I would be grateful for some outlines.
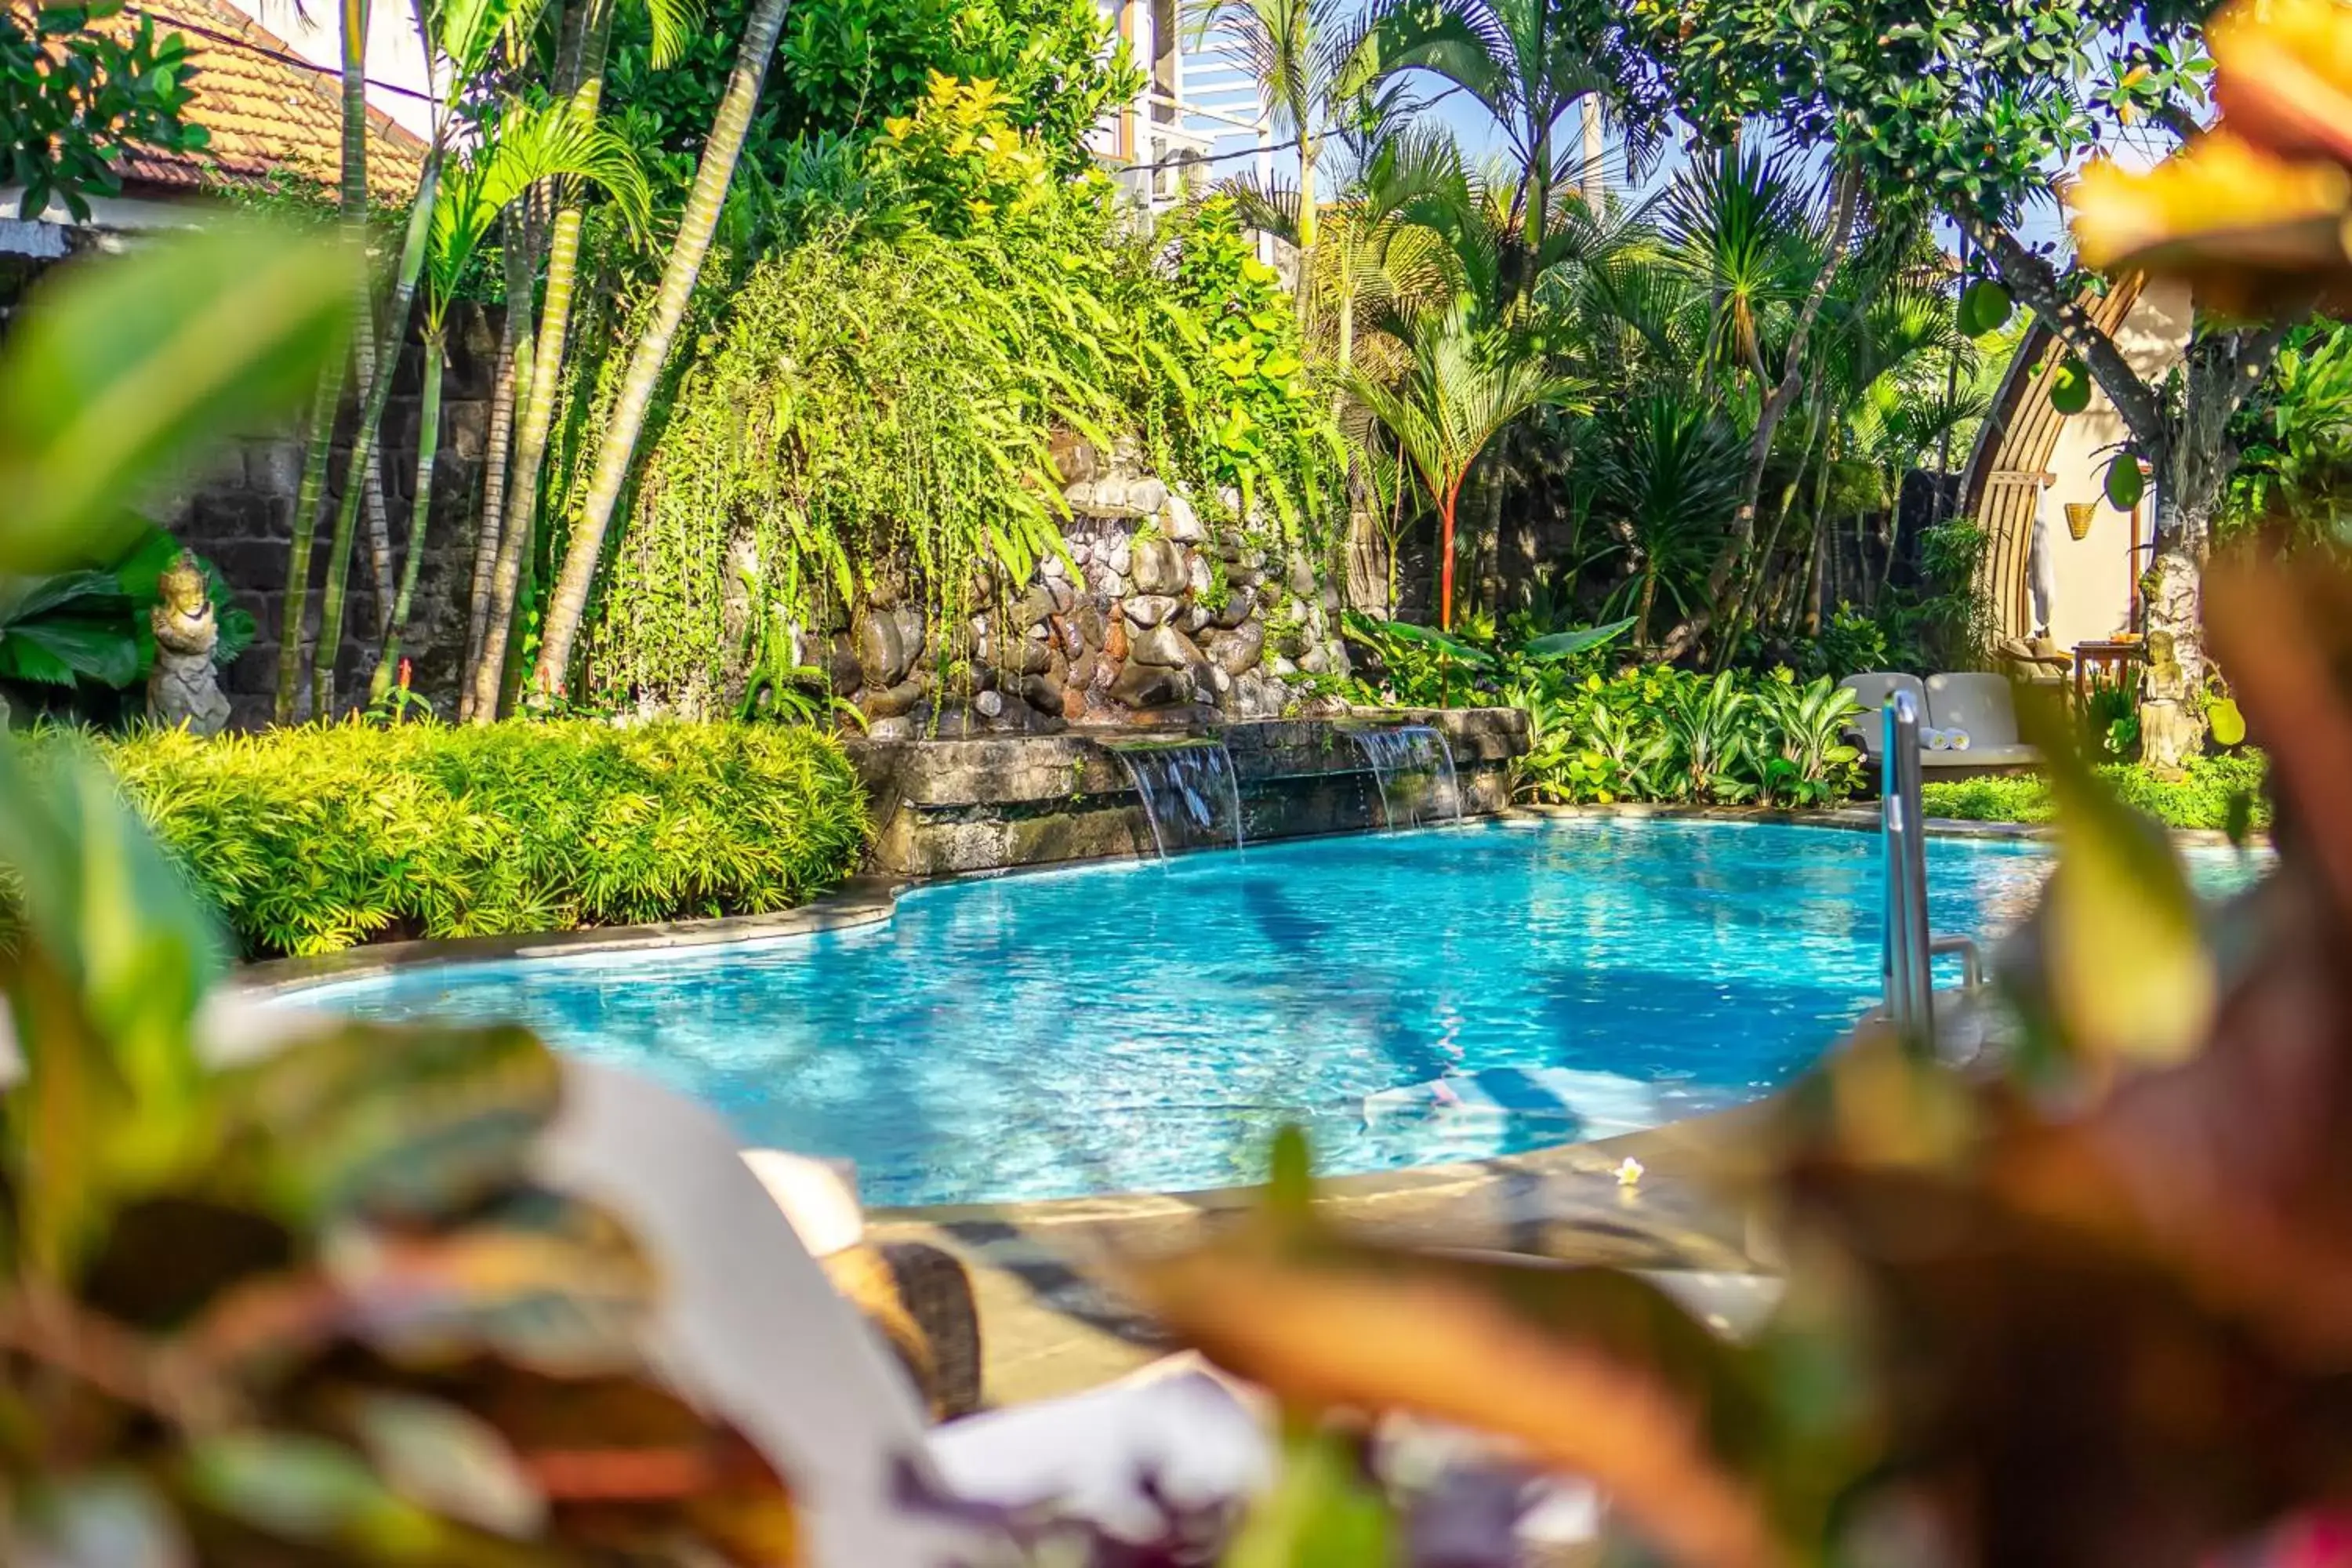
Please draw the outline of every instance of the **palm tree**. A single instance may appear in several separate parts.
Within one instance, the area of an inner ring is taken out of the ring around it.
[[[1456,508],[1461,487],[1469,469],[1500,430],[1538,405],[1572,405],[1584,384],[1556,374],[1523,338],[1476,324],[1472,303],[1459,298],[1446,309],[1396,323],[1394,330],[1412,355],[1395,387],[1387,386],[1351,367],[1343,374],[1349,392],[1399,444],[1438,514],[1440,535],[1439,626],[1451,631],[1453,611]]]
[[[579,269],[584,209],[581,182],[566,176],[544,184],[554,214],[546,230],[544,289],[538,321],[529,337],[531,356],[527,376],[519,363],[514,375],[523,396],[503,499],[507,514],[500,522],[479,654],[471,669],[463,700],[466,713],[484,723],[497,717],[524,562],[529,558],[539,502],[540,480],[550,442]],[[585,0],[584,8],[566,21],[556,66],[557,92],[581,120],[594,122],[600,110],[614,0]],[[651,61],[658,68],[680,56],[698,17],[693,0],[645,0],[652,23]]]
[[[1299,165],[1293,219],[1288,236],[1299,252],[1297,303],[1302,331],[1311,324],[1312,296],[1306,280],[1312,275],[1320,226],[1318,174],[1326,137],[1348,119],[1373,73],[1366,30],[1353,18],[1359,8],[1351,0],[1209,0],[1196,8],[1196,38],[1214,33],[1223,58],[1255,81],[1274,133],[1294,139]]]
[[[1530,248],[1540,248],[1557,213],[1556,195],[1591,181],[1585,136],[1572,149],[1557,144],[1559,124],[1570,108],[1586,100],[1623,100],[1635,73],[1617,7],[1587,0],[1387,0],[1372,33],[1372,51],[1382,77],[1413,68],[1430,70],[1475,100],[1498,126],[1516,172],[1509,212]],[[1641,136],[1645,115],[1626,115],[1629,134]]]
[[[633,227],[644,225],[648,198],[645,179],[628,146],[619,137],[578,118],[568,104],[535,108],[510,103],[489,125],[484,138],[449,178],[435,208],[424,282],[424,360],[418,450],[403,566],[384,643],[371,683],[370,701],[381,700],[394,679],[428,532],[434,466],[437,453],[441,387],[446,362],[448,311],[461,280],[503,214],[535,184],[558,177],[572,177],[601,186]]]
[[[543,625],[535,684],[541,692],[560,693],[606,534],[656,384],[709,250],[783,20],[787,0],[759,0],[745,27],[727,92],[720,102],[662,279],[652,319],[634,349],[598,450],[596,464]]]

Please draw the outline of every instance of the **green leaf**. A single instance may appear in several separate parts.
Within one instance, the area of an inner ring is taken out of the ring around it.
[[[47,1482],[28,1490],[21,1498],[10,1560],[53,1568],[183,1568],[194,1559],[172,1513],[148,1482],[133,1473],[109,1471]]]
[[[1563,658],[1608,643],[1634,625],[1634,616],[1601,626],[1553,634],[1535,638],[1524,645],[1521,651],[1530,658],[1549,659]]]
[[[442,1516],[512,1538],[534,1538],[545,1521],[546,1500],[523,1470],[505,1436],[477,1415],[441,1401],[404,1394],[372,1393],[362,1397],[353,1415],[356,1432],[385,1483],[399,1495]]]
[[[296,405],[331,357],[341,353],[353,261],[332,242],[260,226],[224,223],[156,240],[132,255],[62,268],[27,300],[0,356],[0,492],[10,503],[0,531],[0,571],[36,572],[115,560],[137,526],[129,510],[148,489],[235,431],[256,428]]]
[[[1441,629],[1402,621],[1389,621],[1377,624],[1388,634],[1444,652],[1471,669],[1484,669],[1493,668],[1493,655]]]
[[[135,1168],[160,1170],[180,1156],[196,1111],[197,1088],[205,1075],[188,1034],[196,1005],[224,967],[222,944],[213,921],[131,810],[122,802],[105,766],[77,745],[56,742],[37,777],[26,766],[21,743],[0,740],[0,861],[18,878],[21,917],[28,938],[76,988],[80,1005],[110,1048],[139,1109],[123,1157]],[[28,1036],[26,1053],[37,1061],[45,1042]]]
[[[1286,1437],[1277,1480],[1255,1502],[1222,1561],[1224,1568],[1361,1568],[1396,1561],[1392,1521],[1384,1500],[1366,1482],[1364,1468],[1337,1434],[1301,1428]]]
[[[233,1098],[250,1125],[266,1132],[277,1157],[259,1175],[268,1200],[287,1216],[317,1223],[349,1216],[427,1222],[455,1214],[522,1178],[533,1142],[555,1110],[562,1085],[553,1054],[526,1029],[506,1026],[475,1029],[351,1025],[278,1051],[238,1070]]]
[[[191,1448],[183,1465],[183,1479],[191,1493],[205,1505],[278,1538],[302,1543],[323,1544],[349,1538],[394,1500],[357,1453],[320,1437],[290,1433],[249,1431],[229,1433],[201,1440]]]

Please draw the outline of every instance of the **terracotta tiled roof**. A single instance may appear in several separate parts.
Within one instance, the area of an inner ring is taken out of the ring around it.
[[[177,29],[187,41],[193,98],[186,115],[211,133],[207,148],[188,155],[135,147],[127,151],[121,168],[127,184],[191,192],[223,184],[253,184],[278,171],[332,184],[340,177],[340,78],[302,62],[293,47],[222,0],[134,0],[121,14],[96,26],[130,27],[142,16],[152,18],[159,37]],[[371,190],[404,195],[415,188],[425,151],[423,141],[371,105],[368,162]]]

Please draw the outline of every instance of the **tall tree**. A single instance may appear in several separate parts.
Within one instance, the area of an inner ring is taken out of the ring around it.
[[[1393,324],[1412,356],[1392,387],[1351,368],[1345,375],[1349,392],[1399,443],[1438,517],[1440,562],[1439,621],[1449,631],[1453,621],[1456,512],[1460,491],[1469,470],[1498,432],[1530,409],[1544,404],[1570,405],[1580,395],[1582,384],[1553,372],[1535,347],[1516,333],[1479,326],[1472,303],[1458,298],[1451,306]]]
[[[432,213],[432,236],[424,278],[421,420],[412,503],[395,602],[370,689],[371,701],[381,700],[394,680],[428,531],[450,307],[465,275],[502,216],[536,184],[560,176],[600,185],[631,225],[643,226],[647,200],[644,177],[628,146],[614,134],[582,121],[564,106],[541,107],[510,104],[487,123],[481,138],[455,170]]]
[[[531,553],[540,502],[540,486],[552,427],[579,271],[585,209],[582,183],[565,176],[544,183],[555,205],[548,233],[542,300],[531,341],[533,356],[514,442],[479,655],[467,675],[467,700],[473,721],[488,723],[498,716],[523,572]],[[601,106],[615,0],[586,0],[579,10],[567,16],[555,73],[559,95],[583,125],[596,122]],[[656,67],[675,60],[683,51],[698,13],[691,0],[645,0],[653,26],[652,58]]]
[[[736,68],[703,150],[698,174],[671,247],[651,318],[632,353],[597,452],[596,462],[543,623],[535,684],[542,693],[562,692],[574,639],[583,618],[614,510],[617,506],[652,398],[708,254],[783,20],[787,0],[758,0],[740,43]]]
[[[1432,72],[1475,100],[1499,128],[1517,180],[1510,208],[1531,249],[1540,249],[1557,212],[1556,192],[1583,190],[1591,163],[1584,135],[1562,136],[1562,122],[1570,109],[1588,100],[1614,108],[1631,142],[1638,146],[1654,117],[1645,71],[1632,52],[1619,7],[1595,0],[1391,0],[1380,10],[1371,47],[1383,77],[1415,68]]]
[[[1896,0],[1639,0],[1633,16],[1658,47],[1675,58],[1685,107],[1717,127],[1758,117],[1832,153],[1876,202],[1925,198],[1966,232],[1984,263],[2083,365],[2125,424],[2133,455],[2156,471],[2156,547],[2147,629],[2170,640],[2189,689],[2200,687],[2206,669],[2198,584],[2231,462],[2228,416],[2262,380],[2284,328],[2239,323],[2205,309],[2196,310],[2174,392],[2140,374],[2088,306],[2098,281],[2030,242],[2021,226],[2053,184],[2129,134],[2136,147],[2192,132],[2205,103],[2208,68],[2196,9],[2142,0],[2065,0],[2023,7],[1998,0],[1947,0],[1932,7]],[[2176,766],[2202,738],[2202,716],[2192,710],[2147,748],[2151,763]]]
[[[1328,136],[1357,113],[1356,102],[1375,75],[1371,40],[1356,18],[1360,7],[1347,0],[1209,0],[1195,10],[1199,35],[1214,34],[1221,54],[1255,81],[1274,132],[1295,142],[1298,172],[1288,237],[1299,251],[1299,285],[1296,297],[1302,332],[1311,328],[1314,293],[1306,281],[1312,276],[1320,228],[1318,171]]]

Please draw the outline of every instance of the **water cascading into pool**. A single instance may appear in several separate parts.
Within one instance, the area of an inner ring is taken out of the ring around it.
[[[1243,847],[1244,835],[1236,773],[1231,753],[1221,739],[1113,742],[1107,746],[1125,765],[1142,802],[1159,858],[1198,847]]]
[[[1462,821],[1463,810],[1458,777],[1449,742],[1443,731],[1428,724],[1408,724],[1400,726],[1349,728],[1347,731],[1372,771],[1381,801],[1385,824],[1389,828],[1415,827],[1440,820]]]

